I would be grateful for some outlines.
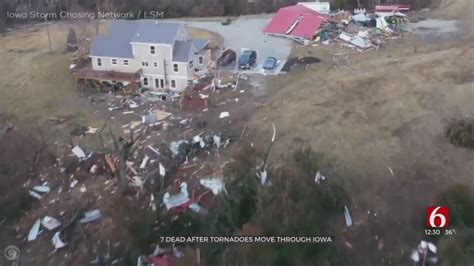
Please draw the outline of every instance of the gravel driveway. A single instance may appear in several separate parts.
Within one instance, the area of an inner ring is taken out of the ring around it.
[[[291,51],[293,43],[287,39],[276,37],[268,36],[263,33],[263,29],[271,19],[271,15],[267,15],[263,16],[255,17],[242,16],[235,20],[229,25],[225,26],[221,25],[221,21],[186,21],[185,23],[190,26],[204,29],[218,33],[224,38],[224,42],[223,46],[227,48],[231,48],[237,52],[238,57],[243,49],[249,49],[257,51],[257,65],[255,69],[245,72],[255,72],[259,73],[263,72],[262,67],[264,61],[266,57],[271,56],[277,58],[280,62],[276,70],[271,72],[265,71],[268,74],[277,74],[286,61]]]

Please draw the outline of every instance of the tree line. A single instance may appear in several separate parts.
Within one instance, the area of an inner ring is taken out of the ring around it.
[[[7,13],[36,11],[39,12],[58,12],[62,11],[75,12],[97,12],[97,10],[111,12],[127,12],[152,11],[163,12],[164,16],[169,18],[184,17],[225,16],[234,16],[246,14],[250,14],[269,13],[277,11],[280,7],[296,4],[299,0],[2,0],[0,4],[0,28],[19,21],[7,16]],[[340,9],[351,10],[358,7],[363,7],[369,10],[378,4],[410,4],[415,8],[424,8],[437,0],[331,0],[331,9]]]

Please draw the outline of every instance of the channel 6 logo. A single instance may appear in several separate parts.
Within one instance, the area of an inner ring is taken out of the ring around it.
[[[426,223],[427,227],[432,228],[444,228],[448,226],[449,226],[449,211],[448,207],[440,206],[433,206],[427,208]]]

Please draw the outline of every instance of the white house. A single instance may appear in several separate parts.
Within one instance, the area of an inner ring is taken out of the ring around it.
[[[196,39],[191,41],[182,23],[163,22],[156,20],[113,20],[110,35],[96,37],[92,42],[89,56],[92,61],[92,70],[97,71],[103,71],[125,73],[135,73],[141,70],[141,85],[145,88],[160,90],[183,91],[191,80],[195,78],[194,71],[204,68],[210,61],[211,53],[208,48],[209,40]]]

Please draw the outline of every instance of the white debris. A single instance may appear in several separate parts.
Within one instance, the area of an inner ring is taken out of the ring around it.
[[[84,132],[88,134],[93,134],[97,133],[98,129],[99,128],[88,127],[86,131]]]
[[[72,150],[72,151],[76,156],[77,158],[81,160],[86,158],[86,154],[85,153],[79,146],[75,146]]]
[[[426,250],[427,248],[427,242],[425,241],[421,241],[419,245],[419,246],[422,250]]]
[[[271,142],[273,143],[275,141],[276,137],[276,129],[274,124],[272,124],[273,132],[272,138]]]
[[[268,175],[267,177],[267,171],[265,168],[264,170],[257,172],[257,177],[260,179],[261,183],[262,186],[266,184],[267,179]]]
[[[70,188],[73,188],[77,185],[78,181],[74,179],[73,180],[70,184]]]
[[[184,204],[190,200],[187,188],[187,183],[184,182],[180,184],[181,189],[179,193],[171,196],[168,192],[164,194],[163,201],[168,211],[172,208],[180,206]]]
[[[347,227],[351,227],[352,225],[352,220],[348,209],[347,206],[344,206],[344,212],[345,222]]]
[[[230,116],[229,112],[221,112],[219,116],[220,119],[222,119]]]
[[[199,143],[201,148],[205,148],[206,145],[203,139],[200,135],[197,135],[193,137],[193,144],[198,143]]]
[[[150,206],[154,212],[155,210],[156,212],[157,208],[155,202],[155,196],[152,194],[151,193],[150,200]]]
[[[218,195],[219,194],[223,191],[225,191],[225,185],[222,178],[213,178],[209,179],[201,179],[200,182],[201,185],[211,190],[214,195]]]
[[[95,164],[91,167],[90,172],[92,174],[96,174],[98,170],[98,165]]]
[[[411,253],[410,259],[415,262],[419,262],[421,257],[425,261],[429,261],[435,263],[439,260],[436,256],[437,248],[433,243],[425,241],[420,241],[420,242],[417,249],[413,250],[412,255]]]
[[[37,237],[39,233],[41,223],[41,219],[38,218],[33,225],[29,232],[27,239],[28,241],[32,241],[36,240]]]
[[[146,164],[147,164],[150,158],[149,156],[145,155],[144,159],[143,159],[141,164],[139,168],[141,169],[145,169],[146,168]]]
[[[50,187],[48,186],[34,186],[33,189],[34,191],[42,193],[49,193],[50,191]]]
[[[388,167],[389,170],[392,176],[396,176],[394,174],[394,172],[391,167]]]
[[[60,237],[60,233],[59,231],[55,233],[51,241],[52,241],[53,245],[54,245],[55,249],[56,250],[60,249],[66,246],[68,244],[64,242],[63,242]]]
[[[161,155],[159,151],[154,148],[153,146],[149,145],[146,147],[148,148],[154,152],[155,154],[160,155]]]
[[[133,178],[132,176],[132,179],[130,183],[130,186],[137,187],[141,189],[139,190],[144,190],[144,181],[142,177],[138,176],[134,176]]]
[[[192,204],[188,206],[188,208],[197,213],[204,213],[207,211],[197,203],[192,203]]]
[[[222,144],[221,141],[221,137],[217,135],[214,135],[213,138],[214,143],[218,150],[220,148]]]
[[[159,172],[162,177],[164,177],[166,174],[166,170],[165,168],[161,163],[160,161],[159,166]]]
[[[413,251],[410,257],[412,261],[413,260],[415,262],[419,262],[420,260],[420,256],[418,251],[417,250],[413,250]]]
[[[29,193],[30,195],[38,199],[41,199],[42,197],[43,196],[38,193],[32,190],[30,190]]]
[[[178,141],[174,141],[170,143],[170,149],[175,157],[176,156],[179,154],[179,150],[180,146],[184,143],[188,143],[188,141],[184,140],[180,140]]]
[[[41,223],[43,226],[44,227],[51,231],[61,226],[61,222],[55,218],[54,217],[46,216],[42,219]]]
[[[436,254],[437,250],[437,248],[433,243],[429,242],[427,243],[428,245],[428,249],[432,252]]]
[[[84,184],[82,184],[80,188],[79,188],[81,193],[87,192],[85,191],[87,190]]]
[[[87,223],[95,221],[101,218],[102,216],[102,215],[99,209],[94,209],[96,210],[89,211],[84,213],[84,215],[85,217],[80,220],[80,223]]]
[[[326,177],[319,172],[321,171],[317,171],[316,175],[315,176],[315,183],[319,184],[327,179],[326,178]]]

